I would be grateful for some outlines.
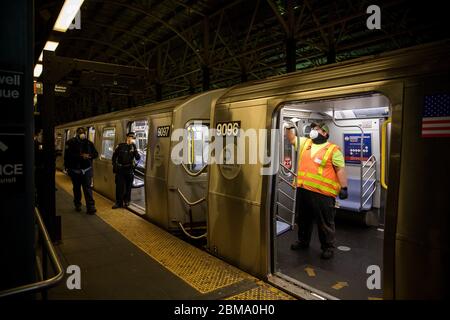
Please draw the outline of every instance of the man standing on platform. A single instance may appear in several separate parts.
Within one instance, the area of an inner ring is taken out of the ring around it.
[[[81,127],[76,130],[76,136],[67,141],[65,148],[64,161],[64,166],[72,180],[74,199],[74,203],[76,211],[81,211],[81,188],[83,188],[87,211],[87,213],[92,215],[96,213],[95,203],[92,192],[92,182],[93,176],[92,161],[98,157],[98,153],[93,143],[87,139],[85,129]]]

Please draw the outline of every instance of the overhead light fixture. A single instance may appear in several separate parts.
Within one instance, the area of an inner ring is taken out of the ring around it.
[[[85,0],[65,0],[65,2],[62,8],[53,28],[54,31],[65,32],[66,32],[69,27],[74,19],[77,13],[80,9],[84,1]]]
[[[59,42],[51,41],[47,41],[44,47],[44,50],[53,51],[55,51],[59,44]]]
[[[35,78],[39,78],[42,73],[43,69],[43,65],[41,64],[36,64],[34,70],[34,76]]]
[[[43,51],[42,51],[38,59],[39,62],[42,62],[43,60]]]

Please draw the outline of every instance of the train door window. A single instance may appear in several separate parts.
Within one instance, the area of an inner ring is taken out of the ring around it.
[[[63,150],[63,137],[61,133],[62,132],[56,132],[55,135],[55,150],[58,152]]]
[[[134,178],[132,186],[130,206],[128,207],[139,214],[145,214],[145,210],[146,206],[145,201],[145,175],[146,159],[148,143],[148,132],[149,126],[147,120],[137,120],[128,123],[128,128],[127,128],[129,132],[134,132],[136,137],[136,145],[138,152],[140,156],[140,160],[136,164],[134,172]]]
[[[102,138],[102,139],[101,159],[110,160],[112,159],[113,151],[114,151],[115,137],[115,128],[105,128],[103,129]]]
[[[136,146],[141,157],[136,166],[140,171],[145,170],[146,161],[146,157],[148,141],[148,120],[138,120],[136,121],[129,122],[128,127],[128,131],[135,133],[136,137]]]
[[[187,155],[187,163],[185,163],[185,167],[191,174],[196,174],[203,170],[206,165],[208,161],[209,135],[209,124],[201,121],[200,119],[195,121],[191,121],[186,125],[188,154]]]
[[[295,154],[291,154],[291,149],[286,141],[277,145],[284,165],[274,178],[274,200],[272,205],[274,218],[272,238],[274,250],[274,274],[289,281],[293,281],[301,287],[313,288],[314,293],[326,298],[355,299],[380,298],[383,294],[382,288],[370,290],[366,287],[367,275],[366,270],[369,265],[379,266],[382,273],[383,259],[384,204],[387,193],[381,186],[382,168],[380,164],[382,159],[388,159],[387,148],[382,148],[390,139],[384,125],[390,114],[390,103],[387,97],[377,93],[306,102],[296,101],[285,103],[278,114],[280,126],[285,122],[293,122],[298,129],[297,140],[302,146],[310,137],[311,123],[325,123],[329,134],[328,142],[338,145],[340,152],[332,156],[333,166],[345,167],[347,177],[348,199],[335,198],[335,214],[333,238],[335,247],[333,260],[321,260],[321,247],[324,236],[318,232],[325,229],[317,223],[310,224],[313,218],[304,214],[310,212],[311,198],[312,193],[330,195],[330,188],[323,183],[328,177],[312,172],[305,173],[300,180],[304,189],[293,190],[291,182],[295,177],[288,178],[288,168],[295,172]],[[319,159],[318,152],[325,154],[328,144],[313,144],[309,153],[312,159]],[[301,239],[301,244],[309,244],[309,250],[297,244],[299,227],[313,232],[302,233],[310,235]],[[296,207],[300,216],[297,221],[288,219]],[[281,233],[281,222],[290,225],[289,229]],[[333,285],[339,282],[349,284],[345,288]],[[302,192],[305,188],[310,191]]]
[[[67,142],[71,137],[71,131],[70,129],[66,129],[65,132],[65,141]]]
[[[95,143],[95,127],[88,127],[88,137],[89,141],[92,141],[90,142]]]

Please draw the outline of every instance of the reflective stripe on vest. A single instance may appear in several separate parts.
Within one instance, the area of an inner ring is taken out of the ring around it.
[[[336,175],[330,176],[328,177],[324,176],[324,169],[331,159],[334,151],[336,150],[337,146],[333,144],[328,144],[323,148],[327,148],[320,164],[318,164],[311,159],[311,151],[305,156],[309,155],[309,159],[304,158],[306,150],[311,150],[312,140],[308,139],[305,143],[300,153],[299,158],[298,171],[297,186],[300,187],[304,186],[314,188],[326,195],[331,196],[335,196],[339,193],[340,187]],[[308,171],[300,171],[301,167],[302,161],[306,161],[302,169]],[[324,149],[320,149],[315,155],[319,154]]]

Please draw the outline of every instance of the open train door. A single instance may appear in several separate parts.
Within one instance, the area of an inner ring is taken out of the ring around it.
[[[223,94],[224,89],[198,94],[173,110],[173,132],[182,132],[182,140],[172,141],[172,150],[179,143],[183,143],[184,148],[179,155],[183,157],[183,161],[179,163],[173,161],[169,162],[168,185],[169,228],[182,232],[189,238],[197,239],[206,237],[207,220],[207,206],[206,202],[208,187],[208,161],[209,151],[208,147],[210,138],[209,134],[211,111],[217,99]]]

